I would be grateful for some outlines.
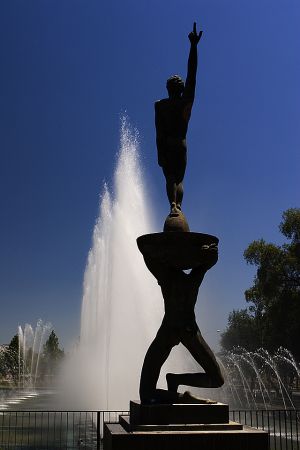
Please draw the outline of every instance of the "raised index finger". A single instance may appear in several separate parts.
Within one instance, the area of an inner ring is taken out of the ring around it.
[[[197,34],[196,27],[196,22],[194,22],[193,27],[193,33],[196,34]]]

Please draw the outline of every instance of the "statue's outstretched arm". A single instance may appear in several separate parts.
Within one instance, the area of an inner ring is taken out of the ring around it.
[[[196,81],[197,65],[198,61],[197,52],[197,46],[201,38],[203,32],[201,30],[198,35],[196,28],[196,22],[194,22],[193,31],[188,35],[190,42],[190,50],[188,60],[188,64],[187,75],[183,97],[184,98],[193,102],[195,94]]]
[[[201,251],[203,259],[203,264],[200,265],[193,269],[192,270],[189,276],[190,276],[196,281],[199,286],[202,282],[205,274],[211,267],[215,265],[218,259],[218,249],[216,245],[214,244],[210,244],[212,245],[206,245],[202,247]]]

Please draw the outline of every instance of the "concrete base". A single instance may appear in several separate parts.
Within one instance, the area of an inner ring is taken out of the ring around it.
[[[167,424],[189,424],[228,423],[229,419],[229,409],[228,405],[220,403],[210,404],[165,404],[143,405],[138,401],[130,401],[130,421],[133,429],[138,425],[147,425],[154,424],[158,425]]]
[[[269,441],[267,432],[244,426],[228,420],[228,406],[223,404],[203,405],[141,405],[137,402],[130,402],[130,416],[121,416],[118,423],[105,423],[104,428],[104,450],[197,450],[222,450],[267,450]],[[220,420],[226,414],[226,419],[222,424]],[[208,423],[207,417],[211,417],[211,423]],[[216,421],[212,418],[215,413]]]

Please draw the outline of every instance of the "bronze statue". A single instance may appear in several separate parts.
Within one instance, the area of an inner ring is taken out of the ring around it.
[[[140,383],[140,397],[143,404],[191,402],[195,399],[187,392],[178,395],[177,390],[179,385],[210,388],[222,386],[224,382],[220,368],[213,353],[202,336],[196,322],[194,310],[199,288],[206,272],[217,262],[218,256],[216,244],[203,247],[199,253],[199,258],[202,257],[203,263],[194,269],[188,274],[181,270],[167,265],[144,255],[145,263],[160,285],[165,304],[165,314],[161,325],[156,336],[146,354],[143,365]],[[162,366],[168,357],[172,348],[181,342],[188,349],[198,364],[202,366],[205,372],[197,373],[175,374],[167,374],[168,390],[155,389]]]
[[[187,221],[181,210],[183,191],[182,184],[186,166],[186,135],[195,93],[197,62],[197,46],[203,32],[198,33],[194,22],[193,31],[188,35],[191,44],[188,62],[188,69],[186,83],[176,75],[167,80],[169,98],[155,102],[155,118],[157,138],[158,161],[166,178],[167,193],[171,208],[171,212],[166,219],[163,232],[144,235],[136,239],[139,249],[143,255],[147,267],[157,280],[161,288],[165,309],[165,314],[161,325],[155,338],[147,351],[143,364],[140,382],[140,401],[145,404],[203,402],[187,392],[181,394],[177,392],[178,386],[183,385],[197,387],[221,387],[224,381],[217,359],[202,336],[196,322],[194,310],[199,289],[205,274],[218,260],[218,238],[207,234],[190,232]],[[161,368],[168,357],[173,347],[181,342],[205,371],[199,373],[167,374],[168,391],[156,387]],[[184,273],[187,269],[191,269],[190,273]]]
[[[169,98],[160,100],[155,103],[155,112],[156,140],[158,155],[158,163],[162,168],[166,181],[166,186],[167,194],[171,209],[171,213],[181,209],[183,194],[183,180],[186,168],[187,156],[186,136],[195,94],[197,63],[197,45],[202,35],[202,31],[197,35],[196,24],[194,22],[193,31],[189,34],[190,46],[190,51],[188,61],[187,79],[185,83],[177,74],[168,79],[166,86],[169,94]]]

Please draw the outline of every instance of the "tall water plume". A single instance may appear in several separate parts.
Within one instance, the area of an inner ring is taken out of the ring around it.
[[[138,398],[139,377],[144,355],[159,326],[163,314],[162,301],[158,287],[147,270],[136,245],[136,238],[140,235],[154,231],[151,214],[142,183],[143,177],[139,162],[137,131],[131,131],[127,119],[123,117],[121,125],[120,151],[114,181],[114,199],[105,184],[101,201],[99,216],[94,227],[92,247],[90,251],[84,277],[84,288],[81,320],[80,357],[84,368],[82,382],[82,386],[89,386],[84,391],[88,406],[103,409],[127,409],[129,400]]]

